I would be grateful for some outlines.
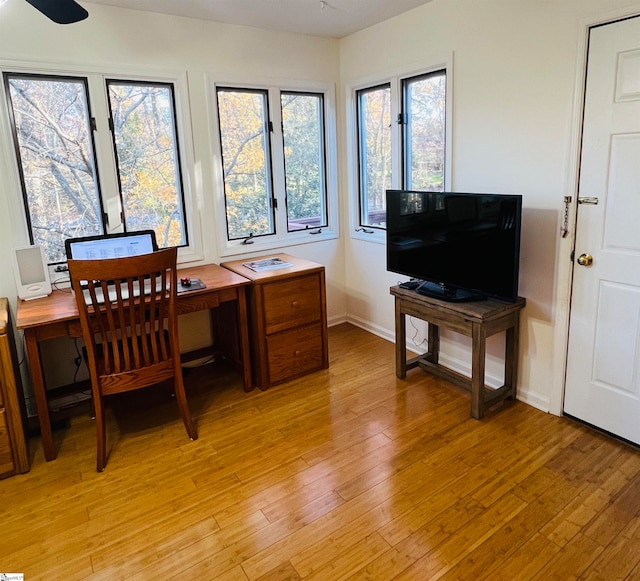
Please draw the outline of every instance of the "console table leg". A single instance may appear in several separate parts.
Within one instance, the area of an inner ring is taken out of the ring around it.
[[[518,358],[519,320],[516,318],[513,326],[506,330],[505,361],[505,383],[509,388],[509,393],[508,398],[515,399],[517,386]]]
[[[428,323],[428,351],[430,354],[430,360],[434,365],[438,365],[439,361],[440,336],[439,331],[439,326],[432,323]]]
[[[486,338],[480,324],[474,322],[472,330],[472,359],[471,382],[471,416],[475,419],[481,419],[484,415],[484,391]]]
[[[397,297],[395,300],[395,343],[396,365],[396,376],[400,379],[404,379],[406,376],[407,365],[406,346],[406,325],[405,314],[401,312],[401,304]]]

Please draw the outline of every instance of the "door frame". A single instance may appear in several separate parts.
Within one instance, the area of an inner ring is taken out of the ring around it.
[[[572,106],[569,153],[565,178],[564,195],[572,197],[568,207],[568,235],[560,240],[558,247],[558,281],[555,301],[557,316],[557,323],[554,329],[553,367],[552,374],[553,381],[549,401],[549,412],[555,415],[563,415],[569,342],[569,327],[571,311],[571,300],[574,266],[571,256],[575,248],[578,207],[577,202],[581,156],[582,130],[586,89],[586,79],[590,29],[595,27],[610,24],[640,15],[640,11],[635,6],[612,11],[608,11],[597,17],[581,18],[578,24],[579,27],[574,91]],[[560,199],[560,216],[563,220],[565,209],[564,200]]]

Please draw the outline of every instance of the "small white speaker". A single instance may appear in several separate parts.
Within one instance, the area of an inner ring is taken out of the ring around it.
[[[41,298],[48,296],[52,291],[47,264],[45,259],[43,247],[39,246],[28,246],[14,249],[14,271],[19,299],[27,300]]]

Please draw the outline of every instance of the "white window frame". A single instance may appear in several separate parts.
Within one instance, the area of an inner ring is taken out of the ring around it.
[[[391,111],[392,133],[391,137],[392,157],[392,170],[391,185],[392,189],[402,189],[402,127],[397,121],[402,105],[402,81],[411,78],[443,70],[446,75],[446,99],[445,160],[444,185],[445,191],[452,191],[452,138],[453,116],[453,56],[449,55],[436,64],[420,67],[415,67],[390,74],[373,76],[349,82],[345,87],[347,158],[347,176],[349,204],[350,238],[386,245],[386,228],[372,227],[364,227],[360,225],[360,204],[358,132],[358,91],[387,84],[391,85]]]
[[[218,249],[221,257],[273,250],[290,246],[317,242],[339,238],[338,207],[337,153],[335,87],[330,83],[252,78],[219,78],[213,74],[207,73],[209,121],[213,159],[214,200]],[[227,240],[227,232],[224,182],[217,102],[217,88],[267,90],[269,105],[269,118],[273,125],[273,132],[271,136],[271,151],[273,194],[277,201],[275,220],[276,234],[255,237],[250,244],[243,244],[243,240]],[[281,92],[302,92],[322,94],[324,103],[327,227],[288,232],[286,204],[284,151],[282,147]]]
[[[120,202],[116,160],[112,138],[109,127],[109,113],[106,79],[128,81],[136,80],[172,84],[174,89],[175,109],[186,226],[188,245],[178,248],[178,263],[186,263],[202,260],[204,256],[202,230],[200,217],[203,199],[201,181],[196,179],[195,170],[187,71],[168,69],[143,69],[124,67],[77,65],[0,60],[0,73],[15,73],[82,77],[87,79],[87,83],[92,115],[95,119],[97,129],[94,133],[95,153],[101,194],[105,211],[108,215],[109,233],[115,233],[124,230],[120,220]],[[26,214],[10,122],[8,99],[3,86],[0,98],[0,137],[7,152],[11,152],[11,161],[5,163],[8,167],[7,178],[10,182],[10,190],[16,194],[9,197],[8,204],[13,223],[22,225],[15,234],[16,246],[29,244],[29,234]],[[66,273],[57,272],[54,266],[49,266],[52,280],[64,278]]]

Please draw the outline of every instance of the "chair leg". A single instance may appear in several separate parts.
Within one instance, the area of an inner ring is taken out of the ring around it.
[[[95,419],[96,424],[97,446],[97,471],[102,472],[106,465],[106,435],[105,416],[104,403],[99,395],[94,395]]]
[[[176,398],[181,416],[188,434],[192,440],[197,440],[198,436],[197,431],[188,406],[181,369],[179,370],[174,377],[174,387]]]

